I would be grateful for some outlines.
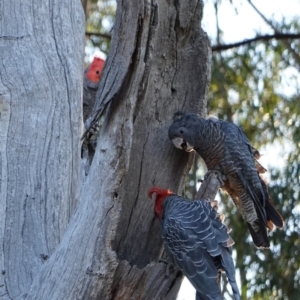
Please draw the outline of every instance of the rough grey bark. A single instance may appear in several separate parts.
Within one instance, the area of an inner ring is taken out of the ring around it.
[[[47,1],[43,0],[34,1],[0,0],[0,168],[0,244],[0,295],[1,299],[14,299],[28,289],[41,267],[45,263],[61,240],[79,197],[79,167],[80,155],[81,105],[80,100],[82,75],[84,20],[79,0],[62,1],[58,0]]]
[[[205,199],[210,201],[214,201],[217,193],[222,185],[223,185],[222,175],[220,172],[216,171],[212,171],[207,173],[197,192],[195,199]]]
[[[91,168],[82,188],[77,207],[65,231],[66,226],[77,199],[79,170],[80,111],[78,98],[82,72],[78,72],[81,53],[77,48],[83,37],[82,15],[78,9],[79,1],[70,0],[63,4],[56,0],[46,3],[40,0],[34,7],[28,2],[28,13],[36,8],[35,18],[54,31],[46,37],[40,36],[38,50],[33,53],[37,56],[47,53],[44,65],[49,68],[34,76],[48,76],[52,80],[42,92],[32,91],[36,96],[28,100],[41,105],[32,122],[38,130],[29,129],[27,157],[36,149],[35,160],[40,157],[44,165],[31,165],[24,159],[21,163],[32,171],[25,174],[29,182],[20,182],[23,192],[37,181],[46,186],[42,189],[48,197],[30,202],[31,211],[26,215],[31,223],[36,216],[45,222],[35,236],[30,235],[34,227],[22,232],[21,224],[16,230],[18,234],[16,241],[26,231],[32,243],[25,244],[32,250],[29,257],[31,268],[29,281],[18,290],[8,286],[9,291],[17,291],[10,298],[47,300],[64,299],[175,299],[183,276],[176,270],[166,273],[166,265],[158,262],[163,250],[158,221],[154,218],[152,201],[146,197],[147,189],[154,184],[179,192],[183,190],[184,181],[193,157],[185,152],[175,149],[168,139],[168,128],[172,122],[173,113],[179,110],[198,112],[205,116],[206,98],[210,73],[210,45],[205,33],[201,30],[202,1],[143,1],[139,0],[119,1],[110,52],[99,88],[96,108],[105,103],[109,103]],[[54,237],[48,252],[41,252],[29,247],[41,247],[50,232]],[[34,268],[32,261],[42,253],[49,257]],[[27,207],[24,199],[16,210],[22,219]],[[19,162],[14,158],[5,164],[17,168]],[[29,30],[43,30],[43,25],[38,23]],[[3,135],[16,133],[7,125]],[[47,95],[54,96],[47,102],[38,98]],[[46,50],[52,48],[57,50],[52,58]],[[24,102],[19,95],[17,103],[24,109]],[[41,211],[53,219],[38,217]],[[10,124],[12,113],[8,114],[5,124]],[[1,210],[5,211],[8,201],[1,203]],[[1,153],[7,156],[9,144]],[[64,195],[56,195],[62,189],[66,190]],[[15,109],[11,103],[7,103],[8,109]],[[43,12],[49,12],[44,21]],[[12,217],[5,223],[9,227]],[[6,79],[4,86],[8,85],[10,81]],[[35,24],[31,18],[29,25]],[[19,124],[15,116],[14,123]],[[8,96],[6,102],[13,98]],[[13,90],[19,91],[15,85]],[[66,9],[73,9],[72,13]]]

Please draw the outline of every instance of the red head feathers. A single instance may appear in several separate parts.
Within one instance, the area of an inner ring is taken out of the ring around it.
[[[148,190],[148,196],[150,199],[155,192],[156,195],[155,200],[155,204],[154,209],[156,216],[160,219],[161,219],[162,213],[162,205],[165,198],[171,195],[175,195],[174,194],[171,190],[167,189],[163,189],[159,187],[154,186]]]
[[[100,79],[105,62],[106,61],[99,57],[94,57],[93,61],[92,62],[88,68],[86,72],[86,78],[92,82],[96,83],[100,81]]]

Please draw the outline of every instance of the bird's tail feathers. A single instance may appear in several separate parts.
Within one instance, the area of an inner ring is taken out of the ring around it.
[[[252,237],[254,243],[257,248],[260,248],[265,249],[270,247],[270,244],[267,233],[267,230],[263,222],[261,222],[258,220],[253,224],[247,223],[248,228]],[[255,230],[254,228],[255,226]]]
[[[230,283],[232,290],[233,294],[233,298],[236,300],[241,300],[241,298],[238,287],[236,282],[230,282]]]
[[[197,291],[196,292],[196,300],[223,300],[223,298],[221,294],[222,293],[215,295],[211,295],[213,296],[203,294]]]
[[[232,289],[233,295],[235,300],[240,300],[240,294],[239,289],[237,285],[235,274],[235,269],[232,258],[231,253],[228,248],[225,248],[221,247],[221,257],[223,269],[226,273],[228,281],[230,284]]]
[[[256,169],[259,174],[262,174],[267,172],[267,168],[266,170],[255,158],[254,160]]]
[[[272,230],[274,226],[273,227],[273,223],[276,227],[281,228],[284,226],[284,221],[282,217],[278,211],[274,207],[272,199],[269,196],[267,183],[260,175],[260,181],[263,188],[264,193],[265,197],[265,208],[267,219],[267,225],[270,230]]]
[[[275,208],[273,204],[271,199],[270,198],[266,201],[265,206],[265,208],[267,216],[268,224],[268,226],[271,220],[272,224],[273,222],[276,227],[281,228],[284,226],[284,221],[282,217],[278,211]],[[273,229],[271,228],[270,228],[271,230]]]
[[[236,300],[241,300],[241,298],[238,286],[236,280],[230,280],[230,278],[228,278],[228,280],[232,289],[233,295],[233,299]]]

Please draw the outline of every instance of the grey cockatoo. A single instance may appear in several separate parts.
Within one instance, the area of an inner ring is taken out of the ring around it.
[[[274,226],[281,228],[284,223],[281,216],[274,207],[268,193],[266,184],[259,174],[266,171],[256,160],[259,156],[258,151],[251,146],[247,138],[240,128],[234,124],[213,117],[206,119],[202,118],[195,114],[177,113],[174,118],[173,124],[169,127],[169,137],[177,148],[183,149],[189,151],[195,150],[203,159],[207,167],[208,171],[218,171],[224,176],[224,184],[222,188],[230,195],[247,224],[254,243],[259,248],[269,248],[270,244],[267,233],[267,228],[273,230]]]
[[[173,193],[169,190],[162,189],[158,187],[152,187],[148,192],[149,198],[155,193],[155,213],[161,222],[161,234],[168,257],[185,275],[196,289],[196,300],[223,300],[219,284],[220,272],[224,271],[232,288],[234,299],[239,300],[240,296],[235,277],[235,269],[231,254],[232,251],[231,246],[233,242],[229,235],[226,227],[220,220],[217,213],[208,201],[202,200],[189,201]]]
[[[95,56],[93,60],[89,66],[86,69],[84,73],[83,86],[83,118],[84,124],[90,115],[92,111],[95,101],[97,91],[99,83],[101,77],[105,62],[102,58]]]

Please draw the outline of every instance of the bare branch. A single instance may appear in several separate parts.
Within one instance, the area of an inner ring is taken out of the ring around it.
[[[217,36],[217,40],[218,44],[220,44],[221,36],[221,32],[219,24],[218,9],[218,3],[217,0],[214,4],[216,18],[216,22]]]
[[[197,193],[196,198],[197,199],[205,199],[210,201],[214,200],[219,189],[222,185],[223,184],[222,177],[221,179],[222,175],[219,171],[213,171],[213,170],[206,173],[205,178],[200,187]]]
[[[265,35],[257,36],[253,38],[249,39],[246,39],[242,41],[234,43],[222,45],[223,44],[219,45],[212,46],[212,51],[215,52],[222,51],[234,48],[245,45],[250,44],[254,42],[261,41],[268,41],[274,39],[278,40],[295,39],[300,39],[300,34],[293,34],[289,33],[285,34],[281,33],[274,33],[276,34],[269,35]]]
[[[220,44],[212,46],[212,50],[213,52],[217,52],[226,50],[234,48],[253,43],[253,42],[262,41],[268,41],[274,39],[278,40],[293,39],[300,39],[300,34],[284,33],[286,34],[280,33],[275,33],[277,34],[267,35],[261,35],[250,39],[246,39],[242,41],[234,43],[228,44]],[[100,37],[108,39],[111,39],[111,35],[107,34],[91,32],[86,32],[85,34],[87,37],[94,36]]]
[[[252,2],[251,0],[248,0],[249,3],[252,7],[260,16],[273,30],[274,28],[275,33],[280,33],[271,21],[266,18],[258,9]]]
[[[248,0],[249,3],[252,7],[260,16],[270,27],[274,30],[275,34],[281,34],[280,30],[269,20],[264,16],[252,2],[251,0]],[[283,43],[286,47],[291,53],[293,57],[298,65],[298,68],[300,68],[300,56],[296,52],[291,46],[289,42],[285,40],[283,40]]]
[[[100,33],[90,32],[85,32],[85,34],[87,37],[94,36],[105,38],[110,40],[111,39],[111,35],[107,34]]]

